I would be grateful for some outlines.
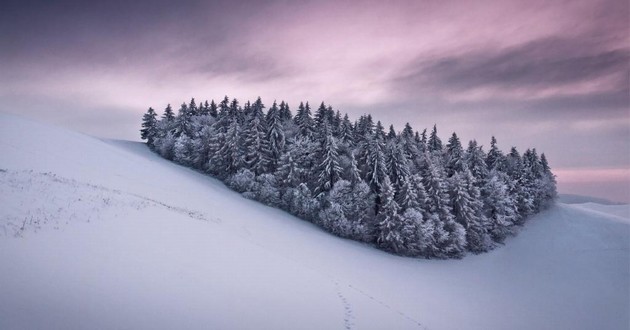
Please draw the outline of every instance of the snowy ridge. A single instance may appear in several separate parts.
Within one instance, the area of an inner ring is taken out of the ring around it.
[[[519,234],[497,250],[455,261],[420,260],[393,256],[360,243],[333,237],[315,226],[279,211],[245,199],[211,178],[161,159],[139,143],[106,141],[0,114],[0,264],[0,329],[46,328],[51,329],[112,328],[156,329],[182,328],[273,329],[627,329],[629,322],[630,224],[621,221],[616,206],[560,204],[534,217]]]

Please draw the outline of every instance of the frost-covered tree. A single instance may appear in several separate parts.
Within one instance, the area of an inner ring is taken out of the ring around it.
[[[489,231],[494,241],[501,243],[510,235],[514,232],[514,226],[517,219],[517,213],[516,204],[513,197],[509,195],[508,185],[506,184],[507,176],[501,172],[492,170],[490,173],[488,180],[483,188],[484,204],[484,213],[489,222]]]
[[[431,133],[427,142],[427,150],[433,153],[438,153],[442,151],[443,147],[442,142],[438,135],[437,131],[437,127],[434,123],[433,129]]]
[[[501,170],[505,170],[505,164],[504,166],[505,157],[501,151],[498,147],[496,138],[492,135],[491,141],[490,148],[487,154],[486,159],[486,164],[489,171],[494,169]]]
[[[382,249],[390,251],[400,255],[404,249],[404,240],[401,233],[402,227],[402,220],[398,213],[399,211],[399,207],[394,198],[394,189],[389,179],[386,175],[381,186],[381,207],[376,217],[376,226],[377,231],[376,238],[376,242]]]
[[[407,185],[411,174],[407,158],[400,144],[390,141],[387,146],[386,163],[389,177],[394,188],[395,194],[395,200],[398,202],[403,201],[409,197],[402,195],[409,192],[410,187],[402,188],[407,182]]]
[[[445,161],[445,168],[447,177],[451,177],[453,175],[457,172],[461,172],[465,170],[466,164],[464,158],[464,153],[463,148],[459,139],[455,133],[453,133],[447,144],[446,148]]]
[[[280,102],[279,115],[282,121],[285,122],[291,121],[293,118],[289,105],[284,101]]]
[[[276,173],[276,177],[280,180],[279,184],[285,187],[297,187],[300,183],[310,184],[311,181],[315,182],[312,177],[312,170],[316,161],[315,158],[317,147],[316,143],[307,138],[295,138],[288,145],[285,153],[281,156]]]
[[[478,187],[482,187],[486,181],[488,174],[488,170],[485,161],[485,154],[480,146],[478,146],[476,140],[471,140],[465,153],[466,165],[476,179],[476,183],[475,183]]]
[[[462,172],[457,172],[449,179],[450,183],[449,195],[454,217],[457,222],[463,226],[466,232],[467,249],[475,253],[485,252],[493,248],[493,243],[490,235],[488,232],[488,222],[483,212],[483,204],[479,190],[474,184],[474,178],[468,169]]]
[[[217,164],[222,167],[218,176],[223,177],[236,173],[239,169],[243,168],[245,163],[244,150],[241,133],[241,128],[237,118],[233,117],[229,126],[225,134],[225,138],[221,147],[215,155],[214,154],[210,161]]]
[[[309,103],[307,102],[306,104],[300,103],[296,116],[294,118],[294,122],[299,130],[299,134],[303,137],[310,137],[314,132],[314,127],[313,120],[311,114]]]
[[[142,122],[141,136],[142,140],[147,140],[147,145],[152,148],[154,147],[154,139],[158,136],[157,123],[158,123],[157,119],[157,115],[153,108],[149,107],[146,113],[143,115]]]
[[[257,175],[267,172],[271,161],[270,156],[271,154],[270,145],[267,134],[268,130],[265,124],[263,109],[264,107],[259,97],[258,99],[251,108],[251,112],[247,124],[247,129],[245,132],[244,144],[245,150],[245,165]]]
[[[174,113],[170,104],[168,104],[164,111],[163,115],[162,116],[162,121],[172,121],[176,118],[175,117]]]
[[[425,241],[430,245],[425,246],[425,252],[427,256],[439,258],[458,258],[463,256],[466,244],[465,230],[461,224],[457,223],[453,216],[449,201],[446,179],[442,168],[437,164],[433,162],[428,154],[425,154],[426,168],[423,174],[424,187],[426,188],[427,200],[426,208],[429,215],[427,221],[431,222],[427,226],[432,226],[431,231],[434,235],[431,240],[425,237]]]
[[[277,106],[275,101],[267,113],[266,117],[267,135],[267,139],[269,142],[269,170],[273,172],[276,170],[278,162],[285,148],[285,137],[283,121],[280,110]]]
[[[324,122],[324,139],[320,144],[317,154],[318,154],[317,159],[318,164],[317,171],[317,185],[315,191],[317,193],[321,193],[330,190],[336,181],[340,180],[342,173],[342,169],[339,163],[339,157],[337,143],[327,122]]]
[[[283,206],[292,214],[303,219],[310,221],[317,221],[317,215],[320,210],[320,203],[313,195],[311,191],[306,184],[302,183],[295,188],[290,188],[286,189],[282,197]]]
[[[347,114],[345,114],[342,121],[340,125],[340,129],[339,136],[341,142],[349,146],[352,146],[354,142],[353,126],[352,125]]]

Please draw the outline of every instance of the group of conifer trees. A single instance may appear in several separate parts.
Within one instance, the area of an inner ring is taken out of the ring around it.
[[[199,105],[193,100],[182,104],[177,114],[168,105],[160,118],[151,107],[144,115],[141,132],[149,147],[165,158],[212,175],[248,198],[279,208],[313,223],[338,236],[370,243],[381,249],[400,255],[433,258],[460,258],[468,251],[479,253],[490,250],[500,244],[531,216],[551,204],[556,196],[556,182],[544,154],[538,155],[535,149],[528,149],[521,155],[514,146],[507,155],[498,149],[494,136],[487,152],[473,140],[464,148],[455,132],[445,145],[438,136],[436,126],[427,137],[426,129],[419,134],[408,123],[400,133],[391,125],[387,133],[379,120],[375,125],[371,115],[364,115],[354,122],[322,103],[312,115],[310,105],[301,102],[294,117],[286,102],[275,103],[266,111],[260,98],[242,105],[226,96],[219,104],[205,102]]]

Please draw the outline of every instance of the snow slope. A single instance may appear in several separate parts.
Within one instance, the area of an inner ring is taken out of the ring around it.
[[[101,140],[0,113],[0,275],[0,329],[171,329],[175,328],[254,329],[627,329],[630,325],[630,227],[627,213],[613,212],[600,205],[559,205],[533,218],[516,238],[509,239],[505,246],[486,254],[468,256],[462,260],[421,260],[393,256],[356,242],[337,238],[304,221],[239,196],[214,179],[163,160],[138,143]]]

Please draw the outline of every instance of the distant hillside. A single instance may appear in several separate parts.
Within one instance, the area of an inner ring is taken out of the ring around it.
[[[596,204],[611,205],[623,205],[624,203],[617,202],[611,201],[607,199],[589,196],[580,195],[572,194],[559,194],[558,201],[562,203],[569,204],[598,203]]]

